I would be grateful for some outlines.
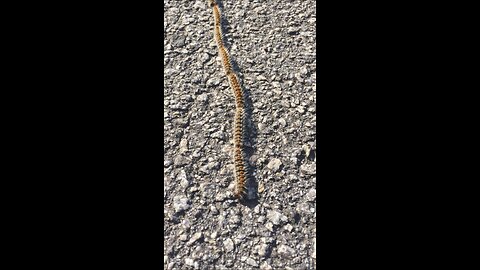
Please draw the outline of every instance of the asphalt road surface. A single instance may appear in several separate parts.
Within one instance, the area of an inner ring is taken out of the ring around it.
[[[213,16],[207,0],[188,0],[182,1],[164,0],[164,98],[164,146],[165,150],[164,173],[164,206],[165,240],[164,268],[169,269],[315,269],[316,260],[316,165],[316,94],[316,2],[312,0],[235,0],[218,1],[222,11],[225,44],[230,53],[236,71],[247,96],[247,116],[246,149],[254,192],[252,199],[242,203],[231,197],[234,180],[232,152],[233,138],[234,97],[224,73],[213,37]]]

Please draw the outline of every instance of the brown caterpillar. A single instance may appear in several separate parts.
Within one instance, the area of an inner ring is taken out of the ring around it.
[[[215,39],[217,43],[217,44],[221,44],[222,46],[220,47],[223,47],[223,35],[221,31],[220,27],[215,27],[214,34]]]
[[[228,76],[229,74],[233,74],[232,66],[228,52],[225,48],[226,47],[219,47],[219,53],[221,57],[225,72],[227,75]]]
[[[234,73],[228,51],[224,46],[221,28],[221,13],[215,0],[209,0],[209,5],[213,8],[214,26],[214,36],[226,75],[235,98],[236,110],[234,120],[234,149],[235,185],[234,194],[239,199],[243,199],[246,194],[246,182],[247,178],[246,161],[244,149],[245,110],[244,93],[239,82],[237,75]]]
[[[233,91],[235,98],[236,106],[240,108],[244,108],[244,104],[243,93],[242,89],[238,81],[238,79],[236,75],[232,72],[233,73],[227,74],[227,75],[229,82],[230,85]]]
[[[215,2],[215,5],[213,7],[214,21],[215,25],[219,25],[218,26],[222,23],[220,22],[221,16],[220,11],[218,7]]]

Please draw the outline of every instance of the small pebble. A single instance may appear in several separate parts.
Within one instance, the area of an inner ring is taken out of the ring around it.
[[[258,267],[258,263],[253,259],[252,258],[248,258],[246,261],[246,265],[247,264],[254,267]]]
[[[284,223],[288,221],[288,218],[284,215],[277,211],[268,211],[267,213],[267,217],[272,223],[276,225],[281,225],[279,224]]]
[[[295,254],[295,250],[292,248],[286,245],[280,245],[278,248],[278,253],[283,256],[287,258],[293,257],[292,256]]]
[[[203,237],[203,234],[200,232],[196,232],[198,233],[195,233],[192,237],[187,243],[188,246],[191,246],[192,245]]]
[[[224,245],[226,251],[229,252],[233,251],[234,249],[234,245],[233,241],[229,238],[227,239],[223,242],[223,246]]]
[[[280,160],[276,158],[272,159],[271,159],[267,166],[272,172],[277,172],[280,168],[280,167],[282,164],[281,160]]]
[[[273,269],[272,266],[271,266],[265,261],[260,265],[260,269],[263,270],[271,270]]]
[[[308,193],[306,195],[306,201],[311,202],[315,201],[316,197],[316,190],[317,189],[314,188],[310,189]]]

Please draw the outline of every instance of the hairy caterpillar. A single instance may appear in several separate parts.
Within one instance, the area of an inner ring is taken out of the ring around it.
[[[229,82],[230,85],[233,91],[235,98],[236,106],[242,109],[244,108],[244,104],[243,93],[242,89],[238,81],[238,80],[237,76],[233,73],[231,73],[227,75]]]
[[[225,47],[223,41],[223,37],[221,29],[221,13],[215,0],[209,0],[209,5],[213,8],[214,26],[214,36],[226,75],[235,98],[236,109],[234,119],[234,130],[233,134],[234,142],[234,151],[235,185],[234,194],[239,199],[243,199],[246,193],[246,182],[247,178],[246,161],[244,150],[245,110],[244,93],[239,82],[237,75],[234,73],[228,51]]]
[[[226,74],[228,75],[233,74],[232,66],[228,52],[225,48],[226,47],[220,47],[219,49],[219,53],[222,59],[222,63]]]
[[[220,21],[221,17],[220,11],[218,7],[215,2],[213,7],[214,21],[215,25],[218,26],[222,23]]]
[[[223,35],[221,31],[220,27],[215,27],[214,34],[215,39],[217,43],[218,44],[222,44],[222,48],[223,46]]]

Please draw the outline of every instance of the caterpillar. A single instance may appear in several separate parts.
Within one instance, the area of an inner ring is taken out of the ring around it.
[[[221,20],[221,14],[219,9],[216,3],[214,2],[213,8],[214,20],[214,24],[217,26],[221,25],[220,18]]]
[[[220,54],[222,59],[222,63],[224,67],[225,72],[227,75],[227,76],[233,73],[232,67],[230,59],[228,52],[225,48],[226,47],[221,47],[219,48],[219,52]]]
[[[237,107],[242,109],[244,108],[244,104],[243,93],[242,89],[238,81],[238,80],[237,76],[233,73],[231,73],[227,75],[229,82],[230,85],[233,91],[235,98],[236,105]]]
[[[214,34],[215,39],[217,43],[218,44],[222,44],[223,46],[223,35],[220,28],[219,27],[215,27]]]
[[[246,183],[248,175],[246,167],[246,157],[244,151],[245,125],[245,100],[244,93],[240,84],[239,80],[232,67],[230,56],[227,49],[225,48],[221,28],[221,15],[220,10],[215,0],[209,0],[209,4],[212,8],[214,20],[214,38],[216,42],[223,67],[231,89],[232,89],[235,99],[236,110],[235,110],[233,135],[234,143],[234,167],[235,185],[234,194],[237,199],[242,200],[246,194]]]

